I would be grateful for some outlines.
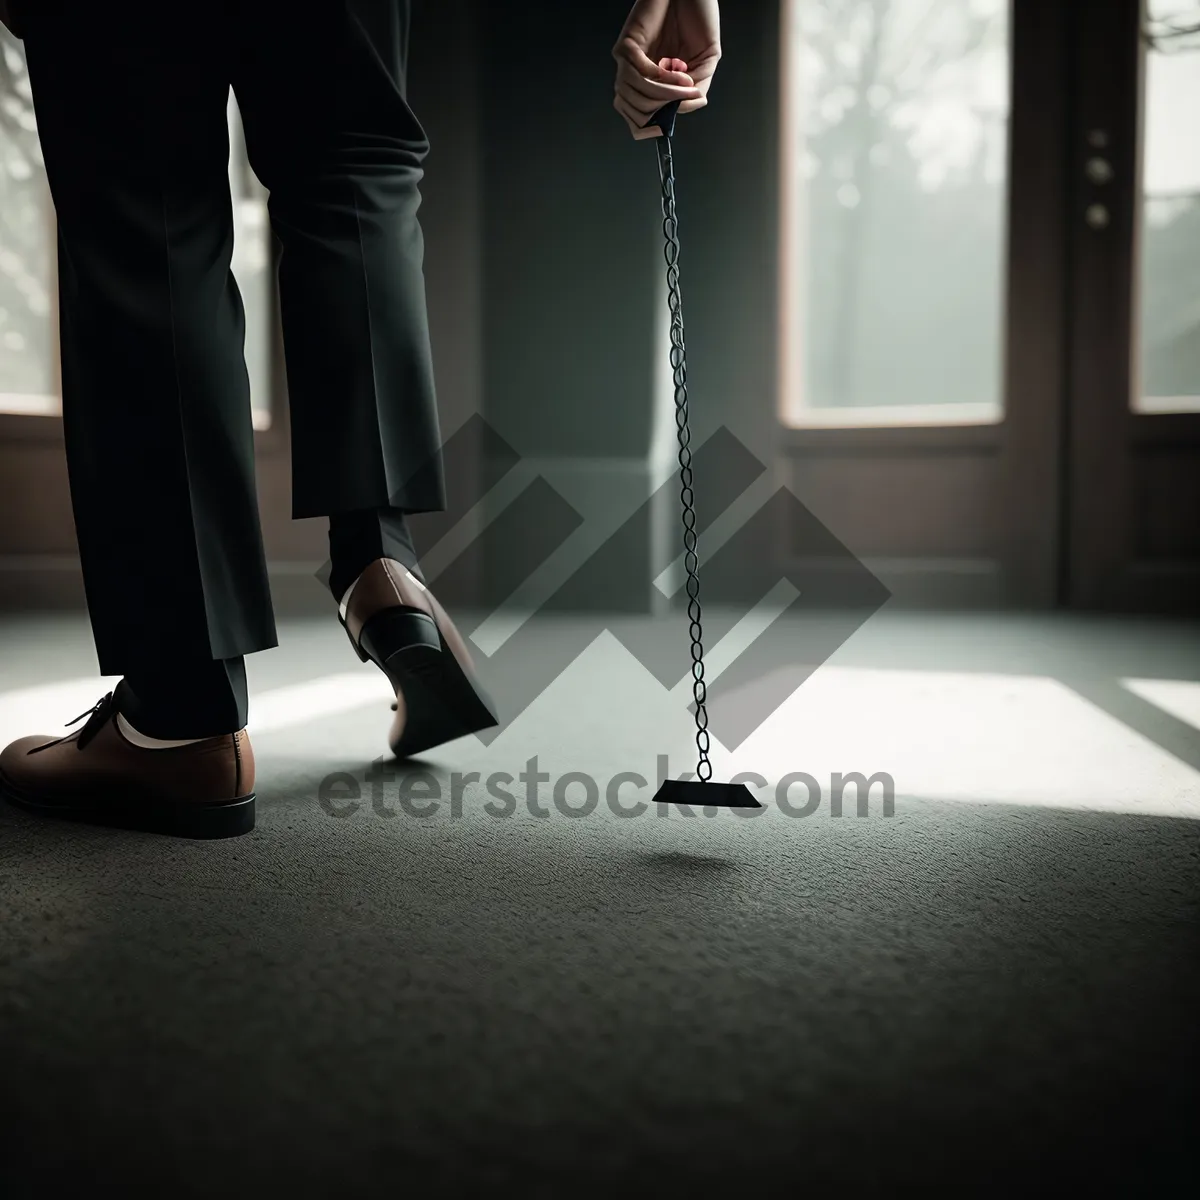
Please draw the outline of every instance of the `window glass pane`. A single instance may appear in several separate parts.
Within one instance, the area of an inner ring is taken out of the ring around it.
[[[41,157],[21,44],[0,27],[0,412],[53,415],[61,411],[56,326],[56,279],[54,214]],[[246,164],[240,120],[231,97],[229,112],[231,139],[230,175],[235,227],[235,241],[232,268],[246,311],[246,358],[251,387],[254,427],[268,428],[271,414],[271,306],[270,235],[264,190]]]
[[[1200,141],[1195,132],[1200,107],[1200,5],[1193,0],[1148,0],[1147,8],[1143,151],[1143,201],[1141,218],[1140,355],[1141,386],[1135,389],[1134,407],[1142,411],[1200,411]]]
[[[41,414],[59,412],[54,301],[54,222],[37,135],[21,43],[0,27],[0,411]]]
[[[791,368],[786,371],[785,419],[793,425],[995,421],[1001,416],[1002,343],[1009,94],[1009,16],[1007,0],[790,0],[785,197],[793,234],[787,238]]]
[[[252,417],[256,429],[267,429],[271,422],[271,302],[273,279],[270,267],[271,237],[266,203],[267,193],[248,166],[240,115],[231,91],[228,110],[231,148],[230,177],[235,227],[235,235],[232,271],[242,298],[246,320],[245,355],[251,390]]]

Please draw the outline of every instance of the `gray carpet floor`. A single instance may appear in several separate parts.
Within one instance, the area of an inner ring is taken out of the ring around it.
[[[1200,731],[1120,684],[1125,677],[1200,681],[1200,633],[1194,625],[1076,619],[880,614],[826,668],[865,672],[1052,678],[1078,700],[1078,725],[1063,731],[1060,756],[1014,726],[1029,747],[972,792],[973,750],[954,728],[928,744],[938,769],[896,780],[895,814],[791,819],[781,813],[618,817],[604,802],[585,818],[566,817],[541,783],[542,817],[523,795],[510,816],[491,816],[479,782],[422,818],[398,805],[399,781],[422,770],[441,787],[455,771],[519,771],[533,753],[554,778],[569,768],[605,780],[624,768],[651,774],[659,752],[687,766],[687,713],[670,735],[645,672],[598,647],[487,746],[470,738],[400,767],[375,798],[363,773],[384,753],[387,701],[353,700],[360,666],[330,622],[296,621],[282,627],[283,647],[251,660],[252,691],[262,696],[257,830],[245,838],[209,844],[45,823],[0,806],[0,1195],[370,1196],[412,1185],[420,1195],[479,1194],[492,1185],[548,1197],[641,1192],[772,1195],[1096,1191],[1160,1196],[1195,1188],[1200,936]],[[0,621],[6,722],[38,709],[36,687],[94,673],[87,627],[77,618],[43,616]],[[351,697],[317,718],[294,715],[308,680]]]

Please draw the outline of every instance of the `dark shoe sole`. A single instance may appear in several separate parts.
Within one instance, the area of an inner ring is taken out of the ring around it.
[[[432,617],[419,610],[395,606],[377,614],[364,624],[356,650],[360,658],[380,666],[396,690],[403,695],[407,714],[401,739],[389,747],[397,758],[409,757],[438,745],[499,724],[495,705],[477,679],[469,676],[446,643]]]
[[[69,804],[51,803],[17,786],[0,771],[0,796],[21,809],[40,816],[88,824],[196,839],[220,839],[238,836],[251,832],[255,827],[255,793],[220,803],[172,803],[166,800],[139,800],[118,789],[109,789],[88,793],[88,802]]]

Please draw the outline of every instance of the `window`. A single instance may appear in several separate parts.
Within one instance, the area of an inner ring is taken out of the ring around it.
[[[53,414],[59,411],[56,323],[54,308],[55,241],[54,226],[21,44],[0,27],[0,411],[34,414]]]
[[[1148,0],[1146,10],[1142,169],[1142,206],[1140,232],[1140,386],[1134,389],[1134,409],[1144,412],[1200,411],[1200,141],[1195,134],[1196,114],[1200,112],[1200,5],[1193,0]]]
[[[0,27],[0,412],[52,416],[61,412],[57,335],[55,236],[53,208],[46,181],[21,43]],[[237,109],[231,95],[228,112],[231,148],[230,179],[235,228],[232,268],[246,311],[245,353],[251,388],[254,428],[267,429],[271,422],[271,386],[272,304],[271,239],[264,190],[248,167]]]
[[[234,250],[231,268],[241,294],[246,316],[245,356],[250,383],[253,424],[256,429],[268,429],[271,423],[271,367],[273,276],[271,265],[271,236],[267,208],[267,193],[248,165],[240,117],[231,92],[228,108],[230,131],[230,180],[235,230]]]
[[[1009,12],[1007,0],[785,0],[784,223],[783,311],[785,324],[782,417],[789,426],[987,423],[1002,417],[1002,358],[1009,97]]]

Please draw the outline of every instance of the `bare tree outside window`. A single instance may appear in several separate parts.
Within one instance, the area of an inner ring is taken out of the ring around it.
[[[56,330],[56,274],[54,213],[45,175],[22,45],[0,26],[0,412],[53,416],[61,411]],[[271,240],[264,189],[248,167],[236,103],[229,101],[230,177],[235,233],[232,267],[246,310],[246,355],[255,428],[266,429],[271,423],[271,359],[272,305]]]
[[[54,305],[54,222],[37,132],[22,44],[0,27],[0,411],[38,414],[59,412]]]
[[[253,424],[256,429],[267,429],[271,423],[271,351],[274,278],[271,267],[271,236],[267,206],[267,192],[248,165],[240,114],[231,91],[228,106],[231,152],[230,159],[230,181],[235,229],[234,250],[231,268],[243,301],[246,318],[245,356],[250,383]]]
[[[1200,140],[1196,135],[1196,116],[1200,111],[1200,5],[1193,0],[1147,0],[1144,34],[1147,52],[1143,117],[1142,211],[1140,258],[1140,384],[1133,397],[1134,408],[1144,412],[1200,411]]]
[[[1008,0],[790,0],[792,138],[794,219],[799,228],[793,263],[800,300],[789,336],[796,340],[796,368],[784,418],[795,424],[996,421],[1001,415],[1001,364],[1009,95]]]

